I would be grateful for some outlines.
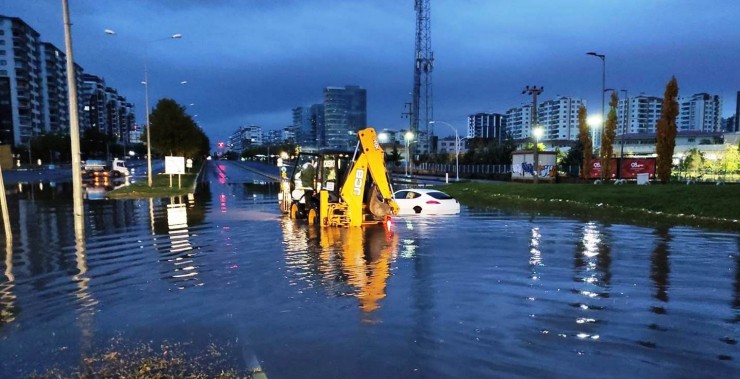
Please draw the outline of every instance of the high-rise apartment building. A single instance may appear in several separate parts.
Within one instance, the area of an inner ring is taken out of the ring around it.
[[[263,145],[263,132],[261,127],[255,125],[245,126],[240,127],[228,137],[228,150],[240,153],[245,149],[251,146],[256,146]]]
[[[578,133],[578,108],[586,103],[582,99],[564,96],[556,99],[544,101],[538,104],[537,111],[537,125],[542,127],[544,133],[542,138],[546,140],[573,140],[577,139]],[[528,104],[521,107],[512,108],[507,111],[506,130],[508,135],[515,139],[522,139],[531,138],[532,127],[533,127],[531,119],[532,105]]]
[[[325,87],[324,92],[324,130],[322,144],[323,146],[341,149],[351,149],[357,141],[356,132],[367,127],[366,98],[366,90],[356,86],[346,86],[344,87]]]
[[[305,146],[317,147],[323,145],[324,137],[324,104],[315,104],[308,107],[297,107],[292,109],[293,117],[293,126],[295,134],[294,138],[300,145]]]
[[[657,123],[661,116],[662,104],[662,98],[651,96],[640,95],[620,100],[618,104],[617,125],[618,125],[616,135],[639,133],[655,133],[656,129]],[[627,124],[624,120],[628,120]],[[624,129],[626,125],[626,132]]]
[[[42,83],[41,87],[42,91],[42,113],[44,120],[43,124],[47,126],[48,130],[54,132],[64,132],[68,131],[69,125],[69,118],[68,91],[66,72],[66,55],[50,43],[43,42],[41,45],[41,74]]]
[[[586,104],[582,99],[564,96],[557,99],[547,100],[538,105],[538,124],[543,130],[543,140],[575,140],[578,136],[578,110],[580,106]]]
[[[477,113],[469,116],[468,117],[467,131],[465,135],[468,138],[478,138],[502,140],[505,136],[506,124],[506,116],[498,113]]]
[[[721,127],[721,119],[722,101],[720,96],[703,93],[699,93],[686,97],[679,97],[678,101],[679,105],[679,114],[676,121],[678,131],[694,130],[695,131],[720,131]]]
[[[532,113],[532,105],[530,104],[519,107],[510,108],[506,113],[507,123],[507,134],[516,140],[527,138],[531,137]]]
[[[68,133],[70,120],[66,68],[66,54],[52,44],[41,41],[40,34],[19,18],[0,16],[0,142],[4,144],[28,145],[29,139],[42,133],[53,132]],[[80,126],[81,130],[94,127],[121,140],[129,140],[134,124],[133,105],[113,89],[106,87],[102,79],[89,75],[85,75],[82,67],[75,64],[76,87],[80,96],[79,106]]]
[[[9,97],[0,100],[10,102],[13,145],[27,144],[32,136],[41,132],[43,124],[42,107],[42,78],[40,73],[41,57],[41,47],[40,34],[19,18],[0,16],[0,76],[8,77],[10,86]]]

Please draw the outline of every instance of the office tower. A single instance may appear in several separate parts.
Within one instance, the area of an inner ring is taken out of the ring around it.
[[[326,87],[324,90],[324,130],[322,144],[324,146],[340,149],[353,149],[357,141],[356,132],[367,127],[366,96],[366,90],[356,86],[346,86],[344,87]]]

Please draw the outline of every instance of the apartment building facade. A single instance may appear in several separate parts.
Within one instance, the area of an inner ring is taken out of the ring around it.
[[[478,113],[468,116],[466,133],[459,137],[475,138],[494,139],[501,140],[505,138],[506,134],[506,125],[507,119],[506,115],[498,113]]]
[[[70,121],[66,61],[66,54],[51,43],[42,41],[39,33],[21,19],[0,15],[0,143],[26,146],[33,137],[45,133],[68,133]],[[102,79],[90,80],[80,65],[74,64],[76,81],[75,85],[79,96],[78,113],[80,117],[80,130],[95,128],[120,140],[130,141],[131,131],[135,123],[134,106],[112,88],[106,87]]]

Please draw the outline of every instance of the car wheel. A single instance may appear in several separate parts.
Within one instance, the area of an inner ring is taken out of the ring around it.
[[[421,213],[422,209],[420,206],[415,206],[413,209],[416,214],[417,214]]]

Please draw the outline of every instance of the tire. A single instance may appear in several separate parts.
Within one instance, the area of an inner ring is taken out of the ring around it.
[[[308,223],[309,225],[313,225],[318,224],[318,212],[313,208],[311,208],[308,212]]]
[[[289,213],[291,219],[297,219],[298,213],[298,208],[297,204],[293,203],[294,204],[291,204]]]

